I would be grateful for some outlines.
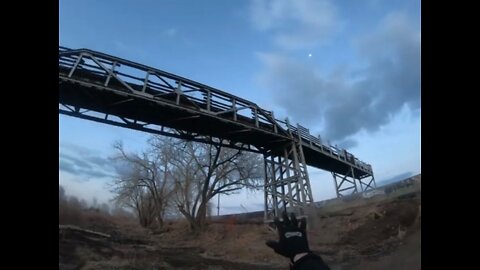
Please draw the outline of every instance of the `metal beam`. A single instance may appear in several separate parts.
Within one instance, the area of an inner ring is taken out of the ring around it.
[[[258,153],[263,153],[263,151],[244,145],[240,146],[224,142],[226,140],[220,140],[223,142],[217,142],[207,138],[208,137],[203,137],[197,138],[193,136],[185,135],[146,127],[146,125],[136,124],[133,124],[133,122],[121,122],[115,121],[106,117],[103,118],[82,113],[78,112],[74,112],[61,109],[59,109],[59,113],[62,114],[88,120],[120,127],[132,129],[149,133],[159,135],[198,142],[203,143],[220,146],[251,152]],[[102,115],[108,116],[104,114]],[[151,125],[153,124],[146,124]]]

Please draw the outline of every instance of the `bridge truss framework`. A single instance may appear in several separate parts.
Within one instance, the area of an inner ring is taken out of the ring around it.
[[[305,215],[305,207],[314,202],[307,169],[308,165],[332,172],[338,198],[354,193],[371,190],[376,187],[373,171],[370,165],[355,158],[352,154],[323,142],[320,137],[312,136],[307,129],[299,125],[295,126],[290,125],[288,119],[284,121],[275,118],[273,112],[261,108],[255,103],[182,77],[116,57],[86,49],[74,50],[59,46],[59,113],[88,120],[141,131],[188,140],[219,145],[263,154],[265,178],[264,184],[265,220],[270,221],[288,209],[300,216]]]

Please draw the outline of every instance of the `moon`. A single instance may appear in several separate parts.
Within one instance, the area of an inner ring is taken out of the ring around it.
[[[312,54],[310,53],[309,52],[308,57],[312,57]]]

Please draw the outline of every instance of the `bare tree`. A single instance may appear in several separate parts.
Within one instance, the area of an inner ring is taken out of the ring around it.
[[[123,148],[122,144],[117,142],[114,146],[119,154],[113,158],[120,165],[119,176],[113,184],[113,192],[116,193],[115,201],[135,210],[142,226],[150,226],[155,219],[161,227],[166,214],[172,215],[171,210],[173,206],[187,219],[191,227],[195,231],[204,227],[206,220],[210,200],[218,194],[232,194],[245,187],[254,187],[258,181],[262,179],[262,173],[263,163],[259,155],[235,149],[227,148],[217,145],[204,144],[153,135],[149,140],[149,149],[140,154],[127,154]]]
[[[125,206],[130,208],[134,210],[139,222],[141,226],[146,227],[150,227],[154,223],[155,219],[155,209],[153,206],[153,201],[151,197],[148,190],[144,187],[136,185],[134,183],[126,181],[120,183],[120,181],[116,181],[115,185],[116,185],[115,189],[113,190],[116,194],[114,200],[117,206]]]
[[[150,226],[155,220],[160,227],[163,227],[165,210],[167,208],[170,196],[173,192],[173,185],[170,185],[168,174],[168,163],[164,152],[147,150],[141,154],[126,153],[121,142],[115,142],[114,147],[118,153],[113,159],[120,168],[118,177],[113,184],[113,192],[117,195],[114,199],[116,202],[129,207],[135,210],[139,219],[141,225],[145,227]]]
[[[259,156],[255,154],[235,149],[227,148],[218,145],[202,144],[194,142],[169,139],[165,139],[161,137],[154,137],[150,140],[150,144],[160,152],[165,153],[168,158],[168,175],[174,180],[175,186],[175,196],[173,197],[178,209],[189,222],[193,231],[203,228],[206,220],[208,205],[209,201],[217,194],[231,194],[245,187],[253,187],[257,181],[262,179],[262,169],[263,164]]]

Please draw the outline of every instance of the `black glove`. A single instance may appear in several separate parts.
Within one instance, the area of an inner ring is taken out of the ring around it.
[[[283,222],[280,222],[278,218],[273,219],[279,234],[279,242],[270,240],[266,242],[266,245],[273,249],[277,253],[283,256],[290,258],[293,263],[294,256],[300,253],[310,252],[307,239],[306,230],[306,219],[302,218],[299,223],[293,213],[291,213],[291,219],[289,219],[286,212],[283,213]]]

